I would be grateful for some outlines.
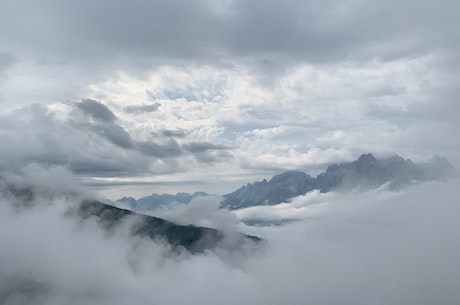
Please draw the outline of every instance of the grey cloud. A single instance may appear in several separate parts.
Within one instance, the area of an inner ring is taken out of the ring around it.
[[[406,92],[406,88],[389,84],[383,84],[383,85],[372,90],[368,92],[368,95],[372,97],[396,96],[401,95]]]
[[[61,56],[89,62],[112,61],[116,59],[140,66],[150,62],[169,60],[178,63],[182,60],[209,62],[224,59],[265,57],[271,61],[283,60],[324,62],[342,60],[360,60],[377,57],[388,60],[418,54],[424,54],[436,48],[448,48],[456,44],[456,12],[460,9],[458,1],[448,0],[421,3],[415,0],[366,2],[358,1],[312,1],[304,2],[293,0],[284,1],[272,0],[262,2],[251,0],[236,0],[217,4],[212,1],[188,1],[184,0],[162,1],[120,1],[115,5],[109,0],[94,2],[87,0],[70,3],[58,3],[53,0],[46,0],[38,4],[32,1],[27,2],[33,17],[43,16],[43,22],[34,25],[33,31],[21,31],[12,36],[10,31],[22,25],[31,25],[31,19],[20,13],[24,7],[10,0],[5,3],[1,14],[0,35],[7,45],[20,45],[24,50],[28,47],[34,51],[57,50]],[[41,37],[44,43],[33,45],[31,37]]]
[[[207,142],[191,142],[183,145],[184,149],[192,153],[195,158],[202,163],[208,163],[208,164],[222,161],[231,159],[232,157],[229,151],[230,147],[223,145],[216,144]]]
[[[183,145],[184,149],[193,153],[203,153],[209,151],[223,150],[227,150],[230,148],[228,147],[223,145],[219,145],[207,142],[191,142]]]
[[[69,120],[69,123],[79,128],[83,128],[91,131],[106,139],[115,145],[125,149],[130,149],[134,147],[133,140],[127,131],[122,127],[116,123],[116,117],[108,107],[101,102],[89,99],[85,99],[80,102],[75,104],[76,108],[82,111],[84,115],[93,119],[93,121],[89,120],[79,120],[78,118]]]
[[[159,158],[163,158],[176,157],[182,154],[182,150],[179,144],[174,140],[170,140],[167,144],[163,145],[158,144],[153,142],[144,141],[144,142],[141,141],[136,143],[136,146],[139,151],[146,155],[155,157]]]
[[[96,177],[118,177],[142,175],[148,174],[148,168],[146,168],[146,163],[140,164],[120,158],[114,159],[113,157],[109,158],[98,158],[92,157],[68,162],[67,166],[74,174]]]
[[[140,151],[136,141],[120,126],[113,122],[100,121],[93,123],[83,120],[71,112],[67,120],[59,120],[55,118],[54,114],[43,105],[32,105],[25,107],[21,107],[14,111],[0,115],[0,139],[2,146],[0,153],[0,169],[12,171],[26,164],[33,163],[48,165],[62,165],[82,176],[105,177],[137,176],[155,173],[176,172],[182,170],[174,163],[165,163],[161,170],[153,167],[152,151]],[[156,154],[156,158],[178,157],[178,143],[168,146],[157,145],[158,150]],[[147,142],[144,146],[152,147],[154,144]]]
[[[89,116],[95,120],[104,122],[108,123],[109,122],[114,122],[116,118],[112,111],[106,106],[102,103],[94,100],[89,99],[85,99],[76,104],[77,108],[81,110],[85,115]]]
[[[89,100],[84,100],[84,102],[77,104],[78,108],[83,109],[87,115],[99,119],[100,123],[84,122],[76,123],[81,127],[86,128],[106,139],[113,144],[124,149],[128,149],[135,150],[146,156],[158,158],[172,158],[180,156],[184,154],[184,150],[191,153],[200,161],[204,163],[212,163],[223,159],[227,159],[231,156],[226,152],[229,148],[222,145],[218,145],[206,142],[193,142],[185,144],[181,146],[173,137],[185,137],[185,134],[179,131],[162,131],[163,135],[165,134],[169,136],[170,140],[163,144],[156,143],[151,141],[135,141],[124,128],[114,122],[115,117],[109,108],[100,102]],[[138,111],[143,109],[142,105],[141,108],[137,107],[128,109],[131,111]]]
[[[133,141],[131,137],[128,132],[126,132],[121,126],[111,123],[113,124],[94,124],[89,127],[94,131],[94,132],[107,139],[112,143],[117,146],[122,147],[120,148],[130,149],[134,147]]]
[[[161,135],[166,136],[164,137],[168,137],[185,138],[186,136],[186,132],[182,130],[172,130],[166,129],[161,131]]]
[[[7,72],[9,68],[15,64],[17,60],[14,56],[9,53],[1,53],[0,51],[0,85],[6,80],[8,79],[8,75]],[[2,94],[0,92],[0,102],[3,102]]]
[[[227,151],[207,151],[209,152],[196,153],[195,152],[194,157],[199,161],[203,163],[210,164],[225,161],[229,161],[233,158],[232,154]]]
[[[8,53],[0,53],[0,69],[4,70],[13,65],[17,60],[12,54]]]
[[[201,162],[209,164],[230,159],[233,157],[229,152],[230,148],[226,146],[222,145],[215,144],[207,142],[189,142],[191,143],[184,144],[183,148],[193,154],[196,159]]]
[[[158,103],[154,103],[154,104],[141,105],[137,106],[130,106],[124,107],[124,111],[127,113],[132,113],[137,114],[149,112],[153,112],[157,110],[162,105]]]

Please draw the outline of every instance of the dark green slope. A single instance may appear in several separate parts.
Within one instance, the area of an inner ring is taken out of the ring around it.
[[[183,247],[192,253],[201,252],[207,249],[212,249],[218,246],[224,239],[224,234],[216,229],[202,227],[198,227],[191,225],[186,226],[173,223],[160,218],[138,214],[131,211],[122,209],[93,200],[84,200],[79,207],[78,213],[82,218],[97,217],[105,228],[110,229],[118,225],[128,217],[136,217],[137,221],[132,234],[142,236],[147,236],[154,240],[162,239],[166,241],[174,247]],[[257,243],[262,240],[257,237],[241,234],[237,234],[236,238],[233,242],[233,247],[238,247],[249,242]]]

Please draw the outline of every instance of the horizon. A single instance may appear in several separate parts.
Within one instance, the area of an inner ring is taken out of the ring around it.
[[[123,184],[122,185],[115,183],[112,187],[116,189],[122,196],[110,198],[108,196],[103,198],[115,201],[124,198],[133,198],[137,200],[152,195],[177,195],[181,193],[192,194],[202,192],[206,193],[208,195],[217,196],[221,197],[249,184],[262,181],[264,180],[269,181],[276,176],[288,172],[299,172],[304,173],[314,178],[326,171],[329,166],[334,165],[338,165],[350,163],[357,161],[361,156],[370,155],[378,160],[382,160],[394,157],[399,157],[407,161],[414,162],[409,158],[404,158],[397,154],[389,155],[379,158],[370,153],[366,153],[361,155],[357,158],[348,162],[334,163],[329,164],[321,170],[318,170],[312,173],[308,171],[293,169],[277,172],[270,176],[263,176],[257,180],[246,181],[241,184],[235,184],[234,188],[226,182],[225,185],[227,191],[218,193],[215,187],[207,185],[207,188],[214,190],[214,192],[210,192],[202,189],[195,189],[189,184],[186,185],[190,190],[179,189],[178,191],[168,192],[157,192],[155,186],[162,185],[161,183],[143,182],[138,183],[141,185],[142,191],[137,197],[129,195],[128,193],[133,191],[133,184],[129,185]],[[454,165],[446,158],[437,154],[436,154],[427,160],[417,162],[414,164],[423,164],[431,161],[436,158],[445,158],[457,173],[458,171]],[[148,192],[147,185],[152,187],[153,192]],[[82,184],[91,188],[91,184],[86,185]],[[176,185],[184,185],[179,183]],[[108,187],[106,183],[104,187]]]

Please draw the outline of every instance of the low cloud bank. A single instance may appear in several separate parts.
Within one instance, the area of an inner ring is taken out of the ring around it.
[[[292,206],[305,207],[298,216],[299,221],[281,227],[244,227],[247,231],[265,238],[268,242],[264,249],[239,255],[220,255],[214,252],[192,255],[185,253],[172,253],[167,245],[138,237],[131,237],[123,226],[110,234],[100,228],[95,221],[79,221],[67,212],[76,201],[68,196],[35,197],[33,206],[17,210],[12,205],[11,197],[3,196],[0,200],[0,303],[8,305],[17,304],[188,304],[415,304],[457,304],[460,300],[458,285],[460,281],[460,246],[457,241],[460,228],[457,217],[460,211],[457,200],[458,180],[447,183],[429,183],[398,192],[373,191],[361,194],[344,194],[325,197],[298,198]],[[207,212],[211,219],[214,212]]]

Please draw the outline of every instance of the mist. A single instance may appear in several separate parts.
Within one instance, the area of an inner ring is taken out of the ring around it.
[[[0,201],[0,303],[5,305],[30,304],[220,304],[457,304],[460,300],[460,246],[457,241],[460,227],[456,217],[460,211],[457,198],[458,180],[446,183],[427,183],[396,192],[377,190],[362,193],[334,194],[327,195],[314,193],[295,199],[289,213],[298,220],[283,226],[250,227],[238,222],[238,216],[226,210],[218,212],[214,203],[193,202],[185,211],[173,213],[176,221],[187,222],[185,215],[193,215],[194,221],[204,224],[221,224],[221,228],[241,231],[259,236],[266,240],[264,247],[234,251],[225,247],[193,255],[185,251],[173,251],[165,242],[130,235],[130,229],[136,219],[130,219],[111,232],[104,230],[95,219],[81,220],[71,212],[84,194],[82,189],[70,196],[57,192],[43,184],[36,187],[37,194],[26,207],[18,208],[21,198],[2,193]],[[61,175],[61,184],[66,174],[54,169],[54,175]],[[30,177],[22,175],[23,183]]]

